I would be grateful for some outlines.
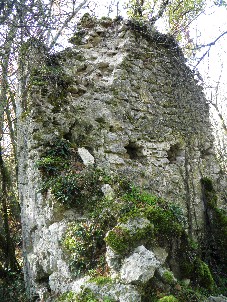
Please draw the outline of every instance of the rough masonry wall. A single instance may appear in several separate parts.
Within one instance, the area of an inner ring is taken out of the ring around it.
[[[25,102],[20,102],[18,117],[20,121],[19,130],[19,188],[21,202],[26,276],[32,292],[36,293],[48,290],[43,284],[48,283],[52,291],[61,292],[72,289],[72,279],[60,243],[68,221],[78,218],[78,213],[72,209],[66,210],[57,202],[49,192],[45,195],[40,192],[41,173],[36,164],[47,145],[60,137],[76,145],[81,150],[87,150],[97,166],[116,171],[121,175],[125,175],[138,185],[151,192],[181,206],[187,219],[186,227],[189,233],[199,237],[203,228],[204,214],[200,180],[204,177],[211,177],[217,185],[220,176],[213,149],[213,141],[209,119],[209,110],[201,88],[197,86],[192,73],[186,65],[180,50],[172,38],[153,31],[149,34],[130,28],[130,23],[104,20],[98,22],[88,17],[81,21],[81,30],[71,39],[75,46],[58,54],[43,56],[36,61],[44,60],[39,69],[34,59],[30,68],[30,86]]]
[[[84,32],[81,38],[81,46],[74,47],[79,56],[79,60],[72,57],[64,64],[66,71],[76,80],[71,87],[71,105],[75,114],[72,126],[66,136],[78,145],[88,148],[94,156],[97,164],[119,169],[153,192],[183,205],[188,213],[189,225],[191,231],[201,227],[202,211],[200,179],[208,175],[217,180],[219,170],[213,156],[213,141],[210,128],[208,105],[200,88],[196,84],[191,71],[185,66],[183,57],[174,41],[169,38],[160,38],[157,33],[153,33],[153,38],[144,39],[140,32],[136,34],[131,31],[127,31],[124,25],[108,28],[106,32],[100,25],[95,28],[88,23],[89,28]]]

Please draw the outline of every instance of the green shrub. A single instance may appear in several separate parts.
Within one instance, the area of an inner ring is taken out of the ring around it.
[[[100,181],[100,177],[104,174],[101,170],[91,167],[87,168],[86,169],[76,150],[70,143],[70,142],[64,139],[58,139],[51,143],[46,152],[43,153],[36,164],[39,170],[41,171],[43,180],[42,179],[41,191],[44,193],[50,190],[51,192],[58,201],[69,207],[74,207],[78,206],[82,208],[92,200],[101,196]]]
[[[49,145],[47,151],[44,152],[36,163],[37,168],[41,171],[44,181],[48,180],[50,178],[55,176],[63,171],[68,169],[69,168],[72,150],[72,146],[69,141],[62,139],[56,139]]]
[[[69,256],[69,263],[71,271],[76,277],[96,267],[100,264],[100,257],[103,253],[104,244],[104,233],[101,228],[99,224],[90,223],[86,222],[81,222],[79,223],[70,223],[63,239],[62,244],[63,248],[65,249]]]

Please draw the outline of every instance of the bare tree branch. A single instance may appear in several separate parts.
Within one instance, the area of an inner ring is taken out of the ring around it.
[[[150,19],[151,24],[154,24],[157,20],[161,18],[165,12],[170,1],[171,0],[163,0],[160,6],[158,13]]]
[[[216,44],[216,42],[226,34],[227,34],[227,31],[224,32],[218,36],[215,40],[207,44],[204,44],[196,47],[194,50],[196,50],[206,47],[210,47]]]
[[[211,48],[211,46],[209,46],[208,50],[201,56],[195,66],[195,69],[197,67],[209,52]]]
[[[211,106],[213,106],[216,111],[221,122],[222,127],[226,135],[227,135],[227,125],[225,119],[222,114],[220,110],[219,109],[217,104],[210,101],[208,101]]]
[[[78,4],[78,7],[74,10],[73,11],[68,17],[57,32],[50,44],[49,47],[50,49],[53,48],[53,47],[56,43],[59,37],[62,33],[62,31],[66,28],[69,23],[76,15],[82,8],[87,2],[88,4],[88,0],[84,0],[79,6]]]
[[[195,67],[197,67],[209,52],[212,46],[214,46],[226,33],[227,35],[227,31],[224,32],[218,36],[215,40],[207,44],[202,45],[198,46],[195,48],[193,49],[196,50],[203,48],[208,47],[208,48],[204,53],[199,59]]]

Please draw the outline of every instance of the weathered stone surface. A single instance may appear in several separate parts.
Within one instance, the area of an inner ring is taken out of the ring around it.
[[[88,166],[86,165],[93,165],[95,161],[94,158],[86,148],[78,148],[78,152],[84,164],[84,165]]]
[[[216,297],[214,296],[210,296],[207,301],[208,302],[226,302],[227,301],[227,297],[225,297],[221,295],[222,296],[216,296]]]
[[[120,226],[128,230],[132,236],[138,232],[138,230],[144,230],[149,226],[151,225],[150,221],[148,219],[141,217],[133,217],[135,218],[131,218],[125,223],[121,223]]]
[[[108,266],[110,269],[111,276],[114,278],[118,277],[119,275],[120,267],[121,269],[122,258],[119,254],[115,253],[111,248],[107,246],[106,251],[106,259]]]
[[[91,289],[93,293],[96,293],[99,297],[103,298],[107,297],[115,300],[121,302],[139,302],[141,301],[141,297],[138,291],[135,286],[131,285],[127,285],[119,283],[115,283],[107,285],[101,286],[99,286],[93,283],[90,283],[86,285],[86,289],[87,288]]]
[[[89,281],[90,277],[86,276],[85,277],[78,279],[75,281],[71,282],[70,286],[70,290],[76,293],[80,293],[82,289],[87,283]]]
[[[139,283],[143,283],[143,284],[150,280],[154,275],[156,269],[161,265],[160,263],[155,256],[155,254],[151,251],[147,250],[144,246],[139,246],[134,250],[132,255],[131,255],[127,258],[124,259],[123,264],[121,268],[120,275],[122,280],[127,283],[135,283],[133,284]]]
[[[105,197],[105,198],[109,199],[113,199],[115,194],[114,195],[114,191],[109,184],[104,184],[101,189]]]
[[[168,256],[168,254],[164,248],[158,247],[154,247],[152,250],[154,253],[158,261],[160,261],[160,262],[162,266],[165,262]]]
[[[76,46],[66,50],[53,58],[58,61],[55,67],[64,69],[64,78],[70,78],[70,83],[64,80],[31,86],[26,99],[18,98],[18,185],[22,211],[23,243],[26,281],[29,292],[36,295],[40,288],[50,288],[54,292],[63,292],[77,287],[75,279],[68,268],[67,257],[62,249],[61,242],[67,223],[71,221],[80,220],[80,209],[67,209],[55,199],[49,191],[43,194],[41,188],[42,175],[36,165],[44,151],[51,148],[51,143],[60,137],[77,146],[80,155],[85,165],[93,164],[128,177],[131,181],[153,193],[181,206],[186,220],[186,228],[191,235],[199,239],[204,226],[204,202],[201,191],[201,178],[206,176],[212,178],[221,200],[224,194],[225,181],[215,158],[212,133],[209,118],[209,109],[201,88],[197,86],[193,76],[175,42],[153,30],[150,35],[145,36],[130,29],[127,22],[112,23],[107,26],[92,21],[93,26],[86,26],[83,30],[81,40],[74,39]],[[112,275],[121,275],[126,282],[144,282],[153,276],[155,268],[164,263],[167,256],[165,251],[148,251],[143,247],[126,259],[122,259],[107,247],[107,261],[111,269]],[[134,286],[116,283],[113,296],[123,302],[141,301]],[[148,225],[148,221],[138,218],[124,224],[132,234]],[[132,273],[133,264],[132,260],[139,264],[136,278]],[[108,198],[113,196],[109,187],[105,187],[102,191]],[[44,54],[38,62],[47,69]],[[34,59],[34,68],[37,68],[37,58]],[[53,76],[55,80],[59,77],[58,73]],[[60,84],[65,82],[65,88]],[[149,269],[145,268],[145,262]]]
[[[71,280],[60,273],[56,271],[57,272],[52,273],[49,278],[49,285],[52,292],[56,293],[60,293],[65,292],[71,290],[70,281]]]
[[[148,219],[147,219],[143,217],[132,217],[134,218],[129,218],[126,222],[117,224],[114,228],[122,228],[127,231],[128,231],[131,236],[135,236],[135,238],[138,237],[138,233],[142,231],[145,234],[140,237],[147,237],[146,231],[147,229],[151,230],[153,227]],[[106,255],[106,259],[108,266],[109,266],[111,275],[113,278],[118,277],[121,275],[122,265],[124,258],[122,255],[120,255],[112,249],[107,244]],[[108,236],[108,233],[105,235]],[[130,247],[133,248],[133,246]]]

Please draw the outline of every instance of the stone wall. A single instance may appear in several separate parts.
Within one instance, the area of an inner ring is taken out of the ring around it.
[[[79,288],[76,282],[72,277],[60,242],[69,222],[84,219],[76,209],[66,209],[56,201],[50,191],[43,194],[40,189],[42,174],[37,167],[37,162],[45,151],[59,137],[76,146],[81,162],[85,165],[92,164],[128,177],[135,184],[150,192],[182,207],[186,220],[185,228],[190,235],[200,240],[204,229],[204,204],[202,199],[201,178],[208,177],[212,179],[222,200],[224,194],[222,188],[224,181],[214,155],[212,132],[209,117],[209,109],[201,88],[197,85],[192,73],[186,65],[182,53],[172,38],[141,26],[134,26],[129,22],[105,19],[98,21],[86,16],[81,21],[78,31],[71,40],[74,46],[60,53],[41,57],[40,67],[35,63],[29,67],[28,90],[25,102],[18,99],[19,178],[18,182],[22,211],[22,218],[26,280],[31,294],[47,295],[48,289],[56,293]],[[124,285],[134,292],[133,285]],[[134,301],[123,298],[119,301]]]

